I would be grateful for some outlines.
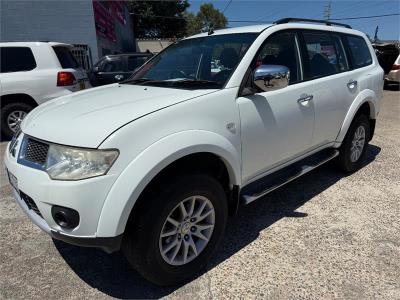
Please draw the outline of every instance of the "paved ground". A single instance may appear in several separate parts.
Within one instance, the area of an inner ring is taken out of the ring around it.
[[[129,268],[127,262],[120,254],[108,255],[96,250],[76,247],[52,240],[29,222],[10,196],[10,188],[1,167],[0,230],[0,298],[36,298],[44,299],[67,298],[151,298],[164,296],[174,298],[231,298],[235,297],[256,298],[331,298],[362,299],[367,298],[400,299],[400,92],[386,90],[375,136],[368,150],[368,158],[364,167],[357,173],[347,177],[333,170],[331,165],[325,166],[274,192],[264,199],[245,207],[239,214],[229,222],[225,240],[205,273],[186,285],[172,288],[161,288],[151,285]],[[1,153],[6,148],[2,142]]]

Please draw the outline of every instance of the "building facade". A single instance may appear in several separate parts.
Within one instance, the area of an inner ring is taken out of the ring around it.
[[[107,54],[112,54],[128,52],[134,52],[136,47],[131,19],[125,1],[71,0],[38,0],[32,1],[16,0],[0,0],[0,41],[49,41],[62,42],[76,45],[75,54],[87,55],[88,64],[94,63],[101,57]],[[80,62],[86,68],[85,63]]]
[[[145,52],[149,51],[154,54],[156,54],[160,52],[171,44],[175,42],[177,40],[173,38],[168,39],[164,38],[165,39],[151,38],[139,38],[137,39],[136,40],[136,48],[138,52]]]

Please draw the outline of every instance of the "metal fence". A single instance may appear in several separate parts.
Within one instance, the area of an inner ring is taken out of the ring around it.
[[[90,49],[88,45],[82,44],[76,44],[72,45],[74,46],[71,50],[71,51],[77,60],[81,68],[87,71],[92,67],[92,58]]]

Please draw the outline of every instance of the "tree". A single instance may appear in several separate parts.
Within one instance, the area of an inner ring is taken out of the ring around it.
[[[199,11],[196,16],[191,13],[184,13],[187,22],[186,29],[186,35],[192,35],[200,32],[209,30],[209,28],[218,29],[226,27],[228,21],[224,14],[214,7],[212,3],[201,4]]]
[[[185,35],[187,22],[184,17],[184,13],[189,6],[188,0],[166,1],[140,1],[128,0],[128,9],[133,16],[134,32],[136,37],[151,37],[162,38],[181,37]]]

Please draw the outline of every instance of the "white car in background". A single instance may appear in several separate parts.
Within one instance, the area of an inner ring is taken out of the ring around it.
[[[1,61],[0,62],[0,85],[1,107],[1,132],[6,139],[12,136],[21,120],[35,107],[51,99],[62,96],[90,87],[86,73],[80,69],[78,63],[70,51],[72,45],[54,42],[5,42],[0,44]]]
[[[399,55],[393,64],[393,65],[390,71],[386,76],[386,79],[388,83],[393,83],[391,82],[400,83],[400,55]]]

